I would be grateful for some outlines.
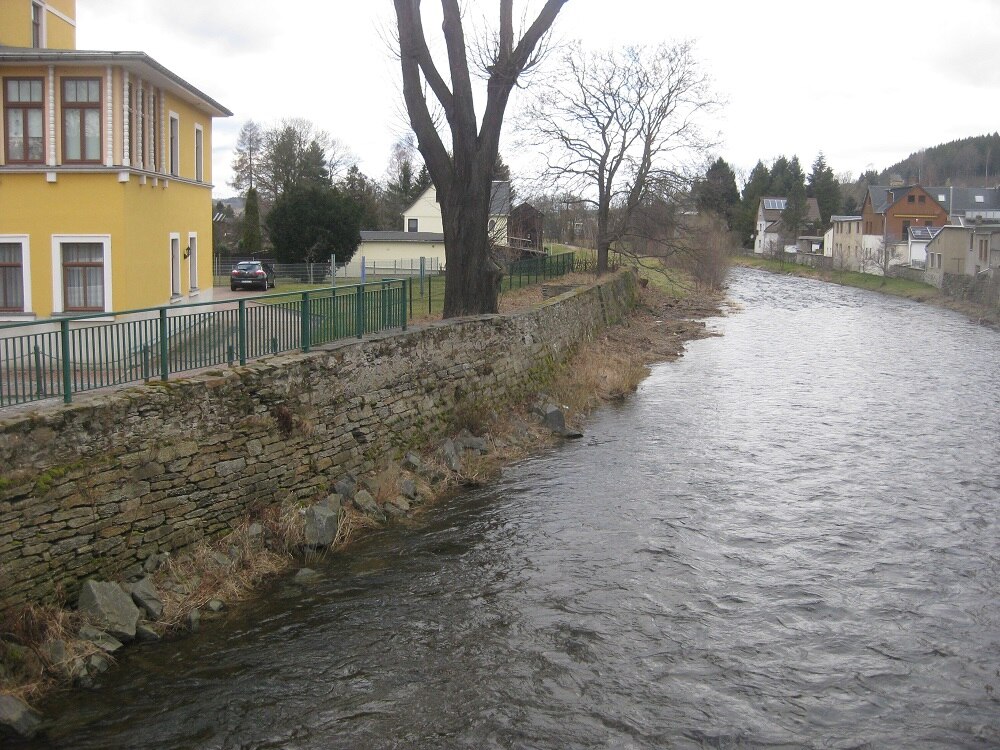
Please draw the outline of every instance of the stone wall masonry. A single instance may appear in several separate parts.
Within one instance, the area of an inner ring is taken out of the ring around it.
[[[189,378],[82,397],[72,405],[52,404],[0,420],[0,611],[27,602],[50,601],[59,590],[72,602],[86,577],[112,578],[134,574],[150,554],[178,550],[202,539],[225,532],[259,506],[322,495],[344,471],[370,468],[374,462],[443,433],[456,406],[499,407],[539,387],[576,344],[623,316],[636,300],[635,275],[625,272],[545,302],[539,309],[506,316],[485,316],[438,323],[360,342],[345,342],[308,353],[272,357],[237,368],[202,373]]]

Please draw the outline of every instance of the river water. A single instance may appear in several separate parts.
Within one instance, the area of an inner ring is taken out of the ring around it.
[[[740,309],[709,324],[725,335],[691,343],[682,360],[658,366],[632,399],[594,415],[583,438],[515,466],[493,487],[463,494],[431,510],[416,530],[383,530],[347,555],[324,560],[322,581],[304,589],[280,580],[195,638],[135,649],[92,691],[58,697],[44,708],[60,719],[44,747],[103,748],[757,748],[980,748],[1000,746],[1000,335],[949,312],[857,290],[737,269],[729,293]]]

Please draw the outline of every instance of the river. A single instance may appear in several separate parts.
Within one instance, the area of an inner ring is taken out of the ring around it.
[[[284,578],[193,638],[134,649],[90,691],[59,695],[42,708],[59,719],[49,738],[25,747],[192,749],[425,748],[981,748],[1000,747],[1000,335],[951,312],[849,288],[737,268],[729,294],[739,309],[709,324],[724,335],[690,343],[684,359],[657,366],[634,397],[591,418],[584,437],[509,468],[494,486],[460,495],[430,510],[418,528],[379,531],[346,556],[332,555],[319,564],[323,580],[304,589]]]

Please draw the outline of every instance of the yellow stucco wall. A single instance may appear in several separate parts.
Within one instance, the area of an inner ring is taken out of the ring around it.
[[[48,0],[41,3],[45,10],[43,25],[43,47],[55,49],[76,49],[75,0]],[[17,47],[32,47],[31,0],[1,0],[0,5],[0,44]]]
[[[47,181],[45,173],[0,173],[0,242],[5,235],[27,235],[29,240],[32,311],[40,319],[63,310],[53,309],[54,285],[59,283],[58,255],[53,253],[53,237],[63,235],[110,239],[111,295],[108,306],[113,312],[170,303],[170,233],[178,233],[181,257],[193,233],[197,239],[197,276],[202,292],[212,291],[210,187],[146,176],[144,185],[140,176],[131,173],[128,182],[120,182],[117,170],[102,173],[58,172],[54,184]],[[182,256],[180,272],[181,300],[200,301],[207,295],[192,295],[190,265]]]

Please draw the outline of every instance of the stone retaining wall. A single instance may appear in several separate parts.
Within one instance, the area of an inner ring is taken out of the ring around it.
[[[60,589],[72,602],[86,577],[112,578],[134,574],[150,554],[176,550],[228,529],[258,506],[323,495],[342,472],[366,467],[444,432],[456,408],[498,407],[539,386],[576,344],[622,316],[635,302],[635,276],[621,272],[598,285],[569,292],[530,312],[449,321],[361,342],[335,344],[307,354],[276,356],[243,367],[82,398],[69,407],[55,404],[3,419],[0,429],[0,611],[27,602],[50,600]]]

